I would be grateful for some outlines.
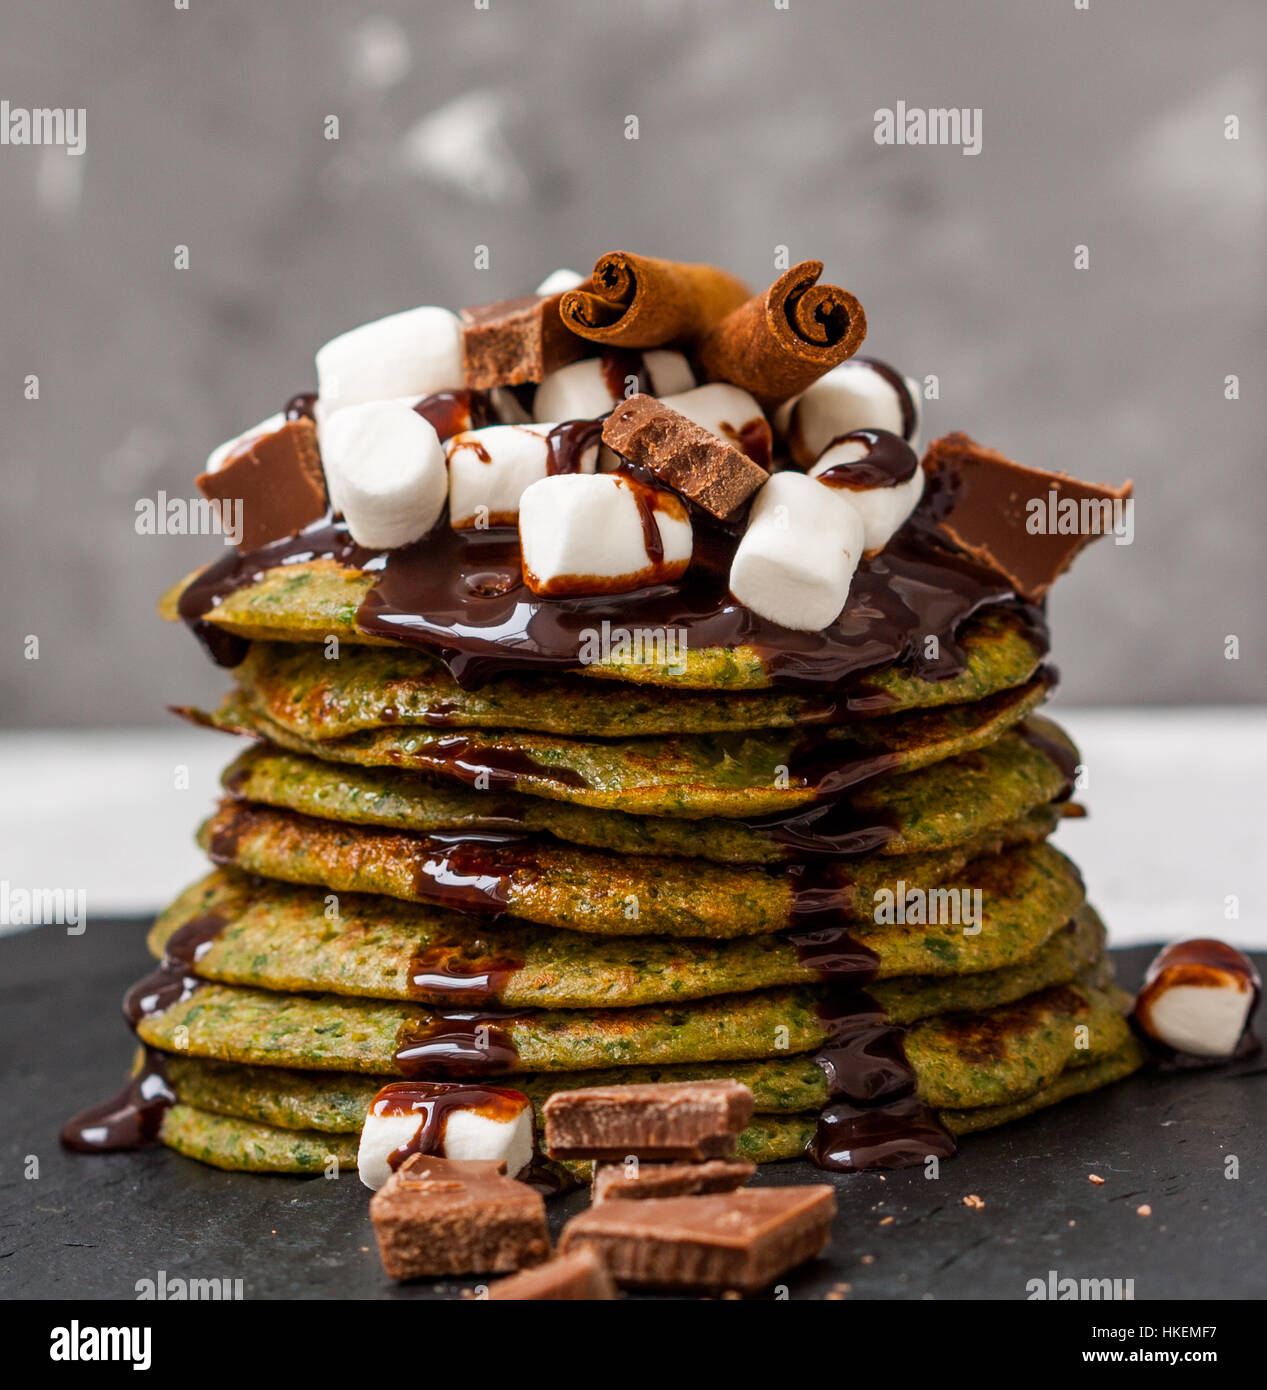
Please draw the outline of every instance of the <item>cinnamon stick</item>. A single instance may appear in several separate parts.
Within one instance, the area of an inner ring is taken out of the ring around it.
[[[560,306],[562,321],[571,332],[595,342],[632,349],[645,349],[702,336],[747,298],[750,291],[742,281],[715,266],[679,262],[615,251],[597,259],[591,282],[563,294]]]
[[[724,380],[748,390],[767,410],[807,389],[816,379],[857,352],[866,334],[866,317],[861,305],[852,294],[836,286],[817,284],[824,268],[820,261],[805,261],[786,271],[768,290],[729,312],[699,343],[696,356],[704,380]]]

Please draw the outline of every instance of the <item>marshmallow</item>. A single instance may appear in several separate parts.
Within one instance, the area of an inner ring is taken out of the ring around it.
[[[1254,965],[1242,952],[1215,939],[1199,939],[1172,944],[1159,954],[1150,967],[1135,1007],[1135,1018],[1145,1033],[1175,1051],[1201,1057],[1230,1057],[1236,1052],[1260,995],[1260,981]]]
[[[616,403],[626,395],[624,377],[611,370],[602,357],[592,357],[575,362],[547,375],[539,385],[534,397],[534,416],[537,421],[552,420],[592,419],[608,414]],[[694,378],[686,358],[680,353],[663,349],[654,349],[641,354],[640,365],[653,394],[659,396],[688,390],[694,386]],[[631,354],[632,361],[638,365],[638,354]]]
[[[241,434],[221,444],[208,455],[203,472],[210,474],[218,472],[232,455],[237,453],[253,440],[281,429],[285,423],[285,416],[283,412],[278,412]]]
[[[369,549],[393,549],[417,540],[432,528],[443,509],[448,488],[444,451],[434,427],[403,401],[383,400],[342,408],[326,418],[321,438],[328,490],[335,507],[343,513],[354,542]]]
[[[675,494],[659,490],[617,473],[555,475],[533,483],[520,498],[519,526],[525,582],[534,593],[547,596],[619,593],[676,579],[685,571],[692,554],[693,536],[685,506]],[[649,548],[646,527],[655,526],[660,543]]]
[[[769,621],[797,630],[820,630],[830,625],[843,610],[853,576],[864,549],[864,523],[847,498],[802,473],[787,471],[773,474],[756,495],[750,511],[748,525],[735,552],[730,573],[730,591],[738,601]]]
[[[793,460],[804,469],[837,437],[861,429],[882,429],[903,438],[903,401],[892,380],[869,359],[854,358],[833,368],[795,399],[782,405],[775,415],[775,426],[787,439]],[[912,378],[903,378],[914,420],[908,443],[918,450],[920,388]]]
[[[573,270],[566,268],[560,268],[550,273],[536,288],[534,293],[539,296],[550,296],[564,293],[584,283],[586,278]]]
[[[327,416],[342,407],[373,401],[412,396],[416,400],[440,391],[456,389],[464,384],[460,319],[444,307],[418,307],[357,327],[329,341],[315,354],[319,400]]]
[[[514,524],[518,517],[521,496],[527,487],[549,475],[551,460],[547,437],[556,426],[548,422],[523,425],[505,425],[461,432],[450,439],[445,447],[449,465],[450,526],[456,529]],[[596,433],[591,445],[584,450],[579,461],[579,472],[594,473],[600,441]]]
[[[881,550],[909,517],[922,496],[925,476],[912,450],[899,437],[880,430],[861,430],[845,436],[826,449],[809,473],[810,477],[845,495],[863,521],[865,552],[872,553]],[[908,466],[914,469],[905,480],[889,485],[866,481],[877,472],[905,472]],[[860,463],[873,457],[877,468],[851,469],[850,465]]]
[[[402,1151],[421,1151],[424,1127],[430,1128],[428,1151],[442,1158],[464,1160],[505,1160],[507,1175],[513,1178],[532,1163],[535,1137],[532,1106],[527,1096],[504,1088],[465,1087],[458,1083],[392,1083],[377,1094],[366,1116],[361,1133],[357,1162],[358,1175],[366,1186],[376,1190],[384,1185],[392,1174],[391,1156]],[[432,1117],[436,1105],[444,1107],[439,1117]]]

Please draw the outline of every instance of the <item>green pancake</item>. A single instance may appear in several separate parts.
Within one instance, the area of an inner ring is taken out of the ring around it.
[[[811,989],[780,989],[699,1001],[679,1010],[656,1006],[620,1010],[545,1011],[498,1019],[497,1024],[518,1052],[506,1057],[498,1074],[596,1072],[609,1067],[665,1067],[696,1063],[726,1063],[725,1073],[746,1081],[742,1062],[795,1057],[825,1044],[833,1033],[830,1019],[820,1016],[821,993]],[[308,997],[208,984],[162,1012],[142,1019],[136,1031],[143,1041],[163,1051],[246,1064],[376,1075],[404,1074],[395,1061],[397,1046],[425,1037],[442,1023],[420,1006],[322,996]],[[962,1108],[1015,1101],[1053,1079],[1067,1065],[1088,1061],[1120,1045],[1126,1028],[1118,995],[1088,985],[1061,984],[993,1009],[939,1015],[913,1024],[905,1033],[905,1052],[918,1080],[918,1094],[931,1105]],[[803,1090],[813,1083],[799,1062],[792,1084]],[[814,1106],[826,1104],[826,1083],[820,1071]],[[775,1091],[789,1082],[785,1070],[767,1079]]]
[[[322,818],[424,833],[517,830],[623,854],[653,854],[696,857],[723,863],[777,863],[797,858],[795,850],[742,823],[717,819],[690,821],[598,810],[511,793],[493,795],[451,782],[438,782],[410,772],[335,764],[262,745],[245,750],[223,773],[224,788],[238,799],[271,805]],[[844,801],[842,808],[849,823],[880,826],[890,837],[875,851],[886,855],[942,850],[984,831],[996,829],[1052,801],[1066,789],[1065,775],[1054,759],[1020,733],[1006,733],[990,746],[907,773],[876,778]],[[1023,729],[1066,748],[1076,760],[1076,750],[1054,723],[1031,714]]]
[[[774,730],[591,741],[522,732],[452,732],[388,728],[322,741],[300,738],[251,708],[239,694],[230,695],[214,715],[185,710],[188,718],[233,732],[252,733],[287,749],[338,763],[405,768],[456,779],[481,789],[511,790],[598,809],[687,818],[761,816],[812,804],[822,796],[814,769],[827,763],[866,768],[858,783],[883,774],[911,771],[988,745],[1030,713],[1047,694],[1047,683],[1040,679],[967,705],[953,705],[807,732]]]
[[[517,729],[576,737],[621,737],[797,727],[838,718],[842,713],[832,695],[804,695],[780,691],[674,692],[613,681],[600,691],[581,676],[500,678],[471,691],[460,687],[437,658],[412,650],[348,645],[331,660],[324,645],[256,642],[232,673],[244,699],[261,715],[300,738],[326,741],[377,728],[416,725],[427,727]],[[1039,665],[1040,655],[1013,616],[994,612],[976,621],[965,643],[966,667],[959,675],[936,682],[888,670],[866,703],[876,712],[970,702],[1030,680]]]
[[[682,859],[607,854],[546,842],[448,844],[401,832],[341,824],[244,803],[224,803],[199,829],[198,842],[216,863],[287,882],[324,886],[336,893],[375,893],[410,902],[435,902],[484,912],[503,911],[524,920],[585,933],[620,936],[655,935],[724,938],[770,933],[793,924],[799,882],[796,872],[691,863]],[[860,921],[872,920],[876,894],[901,884],[926,890],[946,882],[971,862],[1011,846],[1032,846],[1032,852],[1014,861],[1050,881],[1077,879],[1071,864],[1055,851],[1039,844],[1055,827],[1055,812],[1044,808],[1001,830],[987,832],[934,855],[872,856],[826,864],[815,873],[814,885],[838,889],[842,914]],[[990,877],[988,899],[996,904],[1011,891],[995,876]],[[486,885],[479,894],[462,886],[471,882]]]
[[[377,576],[347,568],[327,559],[284,565],[264,572],[252,583],[229,593],[203,619],[216,628],[256,641],[283,643],[326,643],[333,637],[342,645],[400,649],[401,644],[361,631],[355,622],[358,608]],[[684,662],[657,664],[616,655],[580,668],[581,675],[690,690],[765,690],[773,685],[760,653],[752,647],[687,649]],[[962,679],[964,693],[951,699],[974,699],[985,689],[998,689],[1009,682],[1002,672],[1024,662],[1033,648],[1021,620],[1005,610],[993,610],[968,621],[957,636],[976,672]],[[937,682],[926,682],[893,667],[870,673],[859,684],[881,701],[893,700],[910,707],[921,702],[919,689],[935,697]],[[180,596],[197,577],[197,571],[168,590],[159,603],[160,615],[178,622]]]
[[[200,954],[192,969],[204,979],[286,992],[311,991],[438,1004],[477,999],[503,1007],[583,1008],[635,1006],[818,981],[819,977],[782,936],[768,935],[725,941],[647,937],[609,939],[500,921],[486,926],[472,916],[405,904],[373,895],[343,895],[333,918],[326,892],[248,877],[234,870],[217,870],[181,894],[158,918],[147,939],[153,955],[160,956],[174,931],[212,913],[225,924]],[[1066,979],[1091,962],[1103,946],[1103,928],[1089,907],[1076,905],[1077,882],[1069,875],[1021,897],[995,904],[980,933],[871,924],[865,942],[876,954],[886,1007],[903,1021],[916,1017],[928,997],[936,1001],[927,1012],[999,1002]],[[989,997],[966,1000],[954,982],[966,976]],[[1014,977],[1034,981],[1016,991],[1004,982]],[[1075,930],[1064,928],[1075,907]]]

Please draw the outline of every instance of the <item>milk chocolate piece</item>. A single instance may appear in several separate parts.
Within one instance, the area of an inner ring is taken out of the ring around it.
[[[729,1156],[734,1150],[738,1134],[749,1124],[753,1111],[752,1091],[731,1079],[713,1082],[687,1082],[596,1087],[552,1094],[543,1108],[546,1146],[553,1158],[622,1159],[630,1155],[650,1159],[700,1159]]]
[[[221,510],[222,525],[233,525],[235,509],[223,504],[241,502],[242,531],[237,548],[246,553],[293,534],[325,514],[327,503],[324,476],[317,444],[315,425],[307,418],[288,420],[277,430],[248,439],[216,472],[199,474],[196,482],[203,495]]]
[[[654,474],[658,480],[721,520],[733,515],[767,479],[768,473],[733,444],[702,427],[650,395],[637,394],[616,405],[602,429],[602,441],[618,453]]]
[[[547,374],[593,351],[590,344],[570,332],[559,315],[560,295],[542,296],[530,295],[462,309],[462,345],[465,387],[480,389],[540,382]]]
[[[696,359],[704,381],[727,381],[750,392],[766,410],[804,391],[826,372],[855,354],[866,334],[866,316],[856,297],[840,287],[816,283],[824,270],[820,261],[805,261],[785,272],[768,290],[734,309],[697,346]]]
[[[411,1155],[370,1200],[370,1213],[383,1266],[390,1278],[398,1280],[449,1275],[512,1271],[544,1261],[550,1254],[543,1197],[535,1190],[506,1176],[504,1160],[451,1160],[423,1154]]]
[[[559,1248],[564,1255],[586,1245],[595,1250],[619,1285],[700,1291],[727,1290],[755,1293],[792,1268],[818,1254],[828,1243],[836,1205],[833,1189],[825,1185],[749,1188],[724,1194],[631,1200],[609,1200],[591,1207],[566,1223]]]
[[[622,1162],[598,1162],[594,1169],[591,1198],[594,1204],[613,1199],[640,1200],[732,1191],[745,1186],[756,1171],[753,1163],[735,1159],[714,1159],[697,1162],[683,1161],[639,1162],[635,1165]]]
[[[922,462],[927,476],[928,505],[943,530],[969,555],[1003,573],[1023,597],[1037,601],[1069,566],[1076,555],[1099,535],[1113,530],[1114,502],[1122,503],[1134,493],[1130,480],[1119,488],[1081,481],[1068,475],[1023,466],[955,432],[932,442]],[[1060,534],[1056,527],[1070,523],[1070,501],[1077,509],[1077,529]]]
[[[562,320],[574,333],[598,343],[629,349],[645,349],[698,338],[748,297],[748,286],[728,273],[712,265],[678,262],[614,250],[597,259],[590,281],[563,294],[560,309]]]
[[[501,1280],[490,1286],[488,1300],[525,1301],[588,1301],[611,1300],[619,1297],[615,1284],[598,1255],[587,1246],[581,1246],[574,1252]]]

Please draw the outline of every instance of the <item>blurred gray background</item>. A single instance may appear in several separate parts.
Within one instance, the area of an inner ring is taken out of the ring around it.
[[[1264,697],[1264,264],[1267,188],[1264,128],[1264,8],[1259,0],[1122,0],[885,4],[864,0],[587,0],[423,0],[191,0],[187,12],[167,0],[6,0],[0,20],[0,96],[15,105],[86,107],[87,153],[0,146],[0,708],[9,726],[159,723],[166,701],[207,700],[224,684],[187,635],[158,622],[153,605],[163,587],[219,551],[219,539],[137,536],[137,499],[189,494],[207,450],[313,384],[312,351],[343,328],[418,303],[466,304],[526,291],[556,265],[583,269],[613,247],[719,262],[762,286],[773,277],[774,247],[821,260],[868,308],[869,351],[941,384],[941,400],[926,407],[926,438],[956,427],[1035,465],[1137,484],[1135,545],[1098,544],[1060,585],[1051,605],[1066,698],[1088,703],[1251,701]],[[983,108],[983,152],[875,145],[873,112],[897,104]],[[22,659],[27,634],[40,636],[40,660]],[[1224,659],[1225,635],[1240,637],[1240,660]],[[1090,269],[1074,270],[1075,245],[1090,247]],[[490,247],[491,268],[473,269],[478,244]],[[1224,377],[1235,374],[1242,398],[1225,400]],[[189,246],[190,269],[173,268],[176,246]],[[22,398],[29,374],[41,383],[38,402]],[[323,138],[327,116],[339,117],[339,140]],[[626,116],[639,117],[640,139],[625,139]]]

